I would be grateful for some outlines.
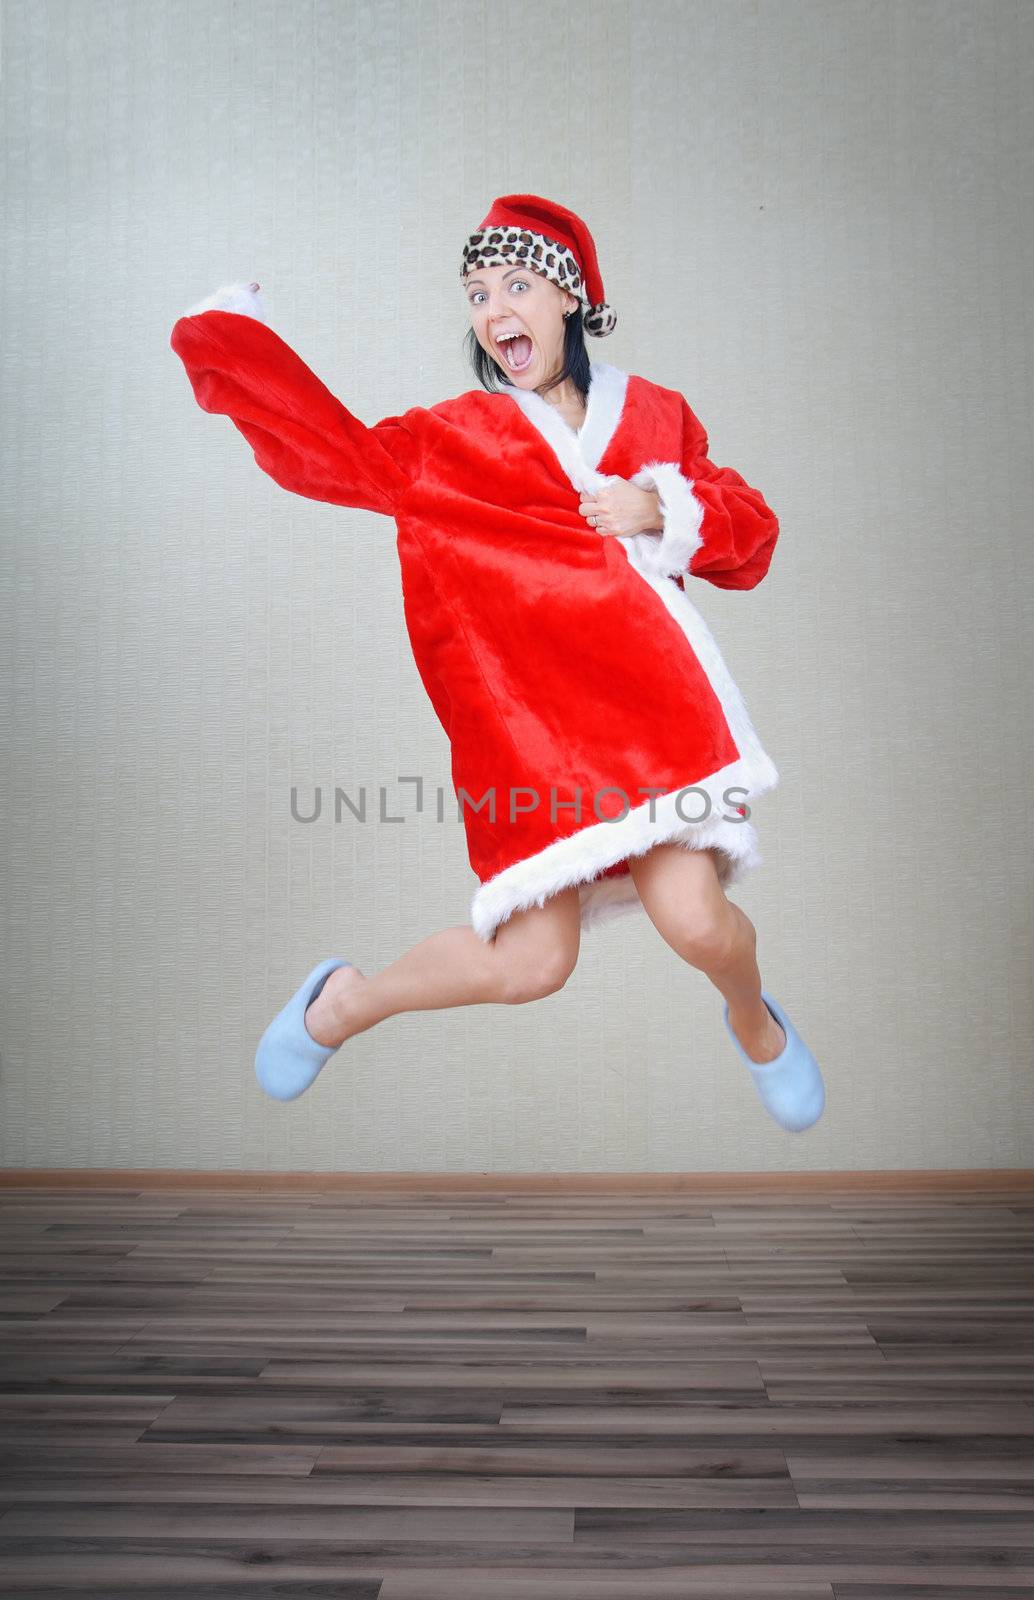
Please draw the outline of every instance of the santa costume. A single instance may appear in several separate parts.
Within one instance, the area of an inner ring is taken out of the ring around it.
[[[346,408],[267,322],[255,284],[220,292],[176,321],[170,337],[202,409],[228,416],[251,446],[258,466],[283,487],[308,498],[381,513],[395,519],[405,619],[418,672],[451,745],[451,772],[477,886],[470,905],[470,924],[485,942],[510,915],[577,884],[583,927],[641,905],[627,862],[662,841],[718,850],[719,878],[729,885],[760,861],[750,803],[779,781],[717,644],[685,590],[687,576],[727,589],[752,590],[767,573],[780,530],[766,499],[734,470],[711,463],[705,429],[681,393],[607,363],[593,361],[585,422],[575,431],[543,396],[499,378],[499,392],[477,389],[367,425]],[[537,196],[518,194],[499,197],[463,249],[461,277],[480,265],[526,265],[579,296],[585,333],[603,337],[614,329],[589,229],[573,212]],[[599,535],[577,508],[616,478],[659,492],[662,528],[625,537]]]

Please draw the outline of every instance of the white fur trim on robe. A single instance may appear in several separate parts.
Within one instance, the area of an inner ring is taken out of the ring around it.
[[[249,316],[268,325],[268,319],[261,293],[254,285],[254,279],[222,286],[204,300],[189,308],[183,315],[188,316],[198,315],[208,310],[220,310]]]
[[[661,577],[685,572],[694,553],[702,542],[701,527],[704,509],[703,503],[693,493],[692,480],[686,478],[677,463],[657,461],[648,463],[629,480],[637,486],[658,491],[663,522],[661,536],[649,531],[629,537],[626,542],[635,546],[639,568]]]

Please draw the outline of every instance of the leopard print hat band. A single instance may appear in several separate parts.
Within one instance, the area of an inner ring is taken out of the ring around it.
[[[463,248],[461,280],[478,265],[527,265],[576,295],[583,304],[582,323],[586,333],[599,337],[608,336],[616,327],[616,314],[606,301],[591,233],[582,219],[565,207],[535,195],[515,194],[498,197],[476,231],[469,235]]]

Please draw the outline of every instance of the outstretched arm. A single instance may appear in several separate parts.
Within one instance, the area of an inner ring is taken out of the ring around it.
[[[758,489],[753,488],[732,468],[715,466],[708,457],[708,438],[704,428],[683,398],[682,403],[682,449],[680,462],[650,462],[630,480],[637,486],[656,489],[661,505],[662,534],[650,561],[668,576],[686,572],[726,589],[751,589],[759,584],[768,571],[779,532],[778,520]]]
[[[420,471],[420,407],[367,427],[336,398],[291,347],[267,325],[257,283],[228,285],[175,321],[169,343],[183,363],[197,402],[205,411],[227,415],[252,447],[257,465],[285,489],[312,499],[393,515],[396,504]]]

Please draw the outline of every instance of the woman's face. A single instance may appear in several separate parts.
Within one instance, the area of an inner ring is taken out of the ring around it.
[[[471,324],[479,343],[504,371],[508,380],[518,387],[534,389],[562,365],[564,342],[564,313],[580,305],[577,297],[530,267],[501,265],[475,267],[463,282]],[[501,336],[515,332],[521,337],[507,340]]]

